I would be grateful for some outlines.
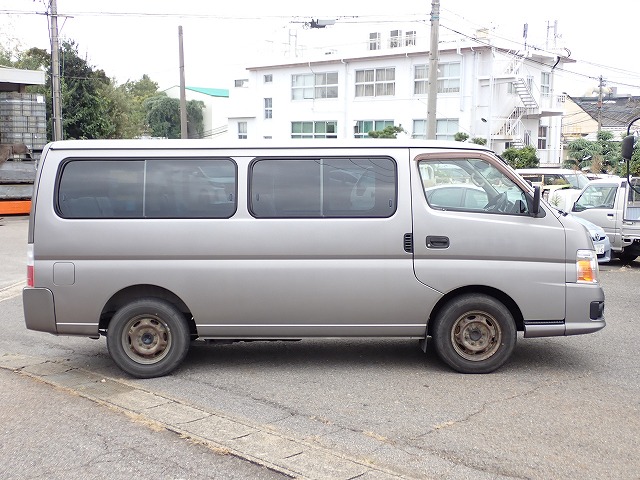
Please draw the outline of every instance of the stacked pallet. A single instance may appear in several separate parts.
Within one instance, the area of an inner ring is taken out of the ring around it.
[[[46,108],[44,95],[14,92],[0,92],[0,149],[2,154],[0,160],[0,215],[28,214],[30,210],[32,193],[36,172],[36,161],[47,141],[46,128]]]
[[[38,156],[47,142],[46,123],[46,108],[44,95],[13,92],[0,92],[0,144],[25,144]]]
[[[33,186],[36,174],[36,167],[35,162],[30,160],[24,161],[10,161],[0,164],[0,215],[21,215],[28,214],[30,211]]]

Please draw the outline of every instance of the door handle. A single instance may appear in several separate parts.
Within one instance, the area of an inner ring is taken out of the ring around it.
[[[426,236],[426,244],[427,248],[440,249],[444,249],[449,247],[450,243],[448,237],[444,236]]]

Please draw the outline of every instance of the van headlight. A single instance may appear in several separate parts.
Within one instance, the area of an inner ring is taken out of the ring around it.
[[[586,283],[597,284],[599,281],[599,270],[596,253],[591,250],[578,250],[576,258],[577,276],[577,283]]]

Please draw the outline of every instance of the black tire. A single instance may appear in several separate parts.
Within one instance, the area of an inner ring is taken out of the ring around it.
[[[107,348],[116,365],[125,372],[137,378],[151,378],[165,375],[177,368],[187,354],[190,343],[190,332],[186,321],[182,314],[169,302],[154,298],[144,298],[125,305],[118,310],[110,321],[107,333]]]
[[[508,309],[493,297],[479,294],[467,294],[453,299],[442,308],[435,319],[431,333],[438,356],[448,365],[455,370],[462,373],[489,373],[500,367],[509,359],[516,345],[517,331],[513,317]]]

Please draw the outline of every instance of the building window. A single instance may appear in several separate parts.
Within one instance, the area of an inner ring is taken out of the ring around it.
[[[454,136],[459,130],[459,123],[458,119],[436,119],[436,140],[454,140]],[[427,139],[427,119],[418,119],[413,121],[413,125],[412,138],[421,139]]]
[[[248,138],[247,133],[247,122],[238,122],[238,139],[246,139]]]
[[[460,91],[460,76],[461,66],[460,62],[455,62],[451,63],[438,63],[438,89],[438,93],[455,93]]]
[[[272,98],[264,98],[264,118],[267,119],[271,119],[272,117]]]
[[[415,46],[416,44],[416,31],[407,31],[405,37],[405,46]]]
[[[423,119],[418,120],[413,120],[412,138],[422,139],[426,139],[426,135],[427,129],[426,130],[427,121]]]
[[[384,68],[361,70],[356,71],[356,88],[355,97],[361,97],[386,96],[391,96],[395,95],[395,68]]]
[[[373,131],[382,131],[385,127],[390,126],[394,126],[394,120],[360,120],[356,122],[354,128],[354,138],[369,138],[368,132]]]
[[[369,50],[380,50],[380,34],[379,32],[369,33]]]
[[[538,149],[547,149],[547,148],[548,126],[544,126],[540,125],[538,129]]]
[[[265,74],[263,77],[264,84],[265,83],[272,83],[273,79],[273,78],[272,74]]]
[[[320,73],[315,75],[315,98],[338,98],[338,72],[329,72],[325,73]]]
[[[304,74],[292,75],[292,100],[316,99],[329,98],[338,98],[338,72],[325,72],[327,73],[309,74]]]
[[[437,93],[455,93],[460,91],[460,62],[438,64],[437,85]],[[428,93],[428,64],[414,65],[414,95],[423,95]]]
[[[389,44],[389,48],[396,48],[402,46],[402,31],[400,30],[392,30],[390,33]]]
[[[550,86],[550,82],[551,74],[548,72],[541,72],[541,80],[540,91],[543,96],[547,96],[550,95],[551,90]]]
[[[454,136],[459,130],[459,119],[437,119],[436,124],[436,140],[454,140]]]
[[[316,122],[307,121],[303,122],[291,122],[291,138],[337,138],[337,121],[318,121]]]
[[[427,65],[414,65],[414,94],[418,95],[427,94],[428,92],[428,69]]]
[[[249,80],[247,79],[236,79],[234,82],[234,86],[237,88],[244,88],[248,87]]]

